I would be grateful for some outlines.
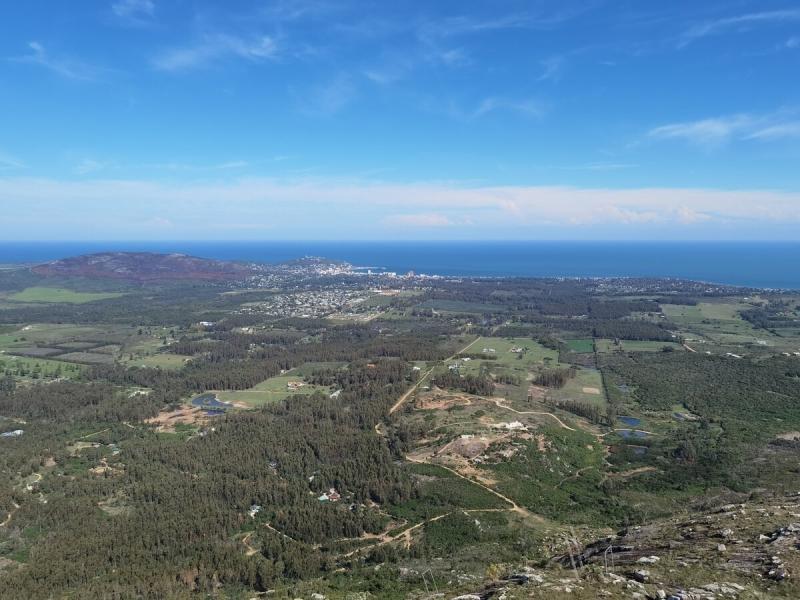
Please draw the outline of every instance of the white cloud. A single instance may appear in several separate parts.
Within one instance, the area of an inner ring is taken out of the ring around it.
[[[741,114],[731,116],[705,119],[694,121],[669,124],[657,127],[649,131],[648,135],[653,138],[662,139],[682,139],[700,145],[708,146],[720,144],[728,141],[735,135],[747,130],[752,127],[753,119],[747,115]]]
[[[53,56],[45,49],[44,45],[37,41],[32,41],[28,43],[29,53],[25,55],[11,58],[10,60],[14,62],[39,66],[68,79],[89,81],[97,78],[102,70],[77,60],[69,58]]]
[[[693,26],[684,33],[678,47],[683,47],[698,39],[713,35],[717,35],[729,32],[737,32],[748,31],[758,25],[781,23],[800,21],[800,9],[786,9],[753,13],[718,19]]]
[[[733,140],[756,140],[769,141],[783,138],[800,137],[800,121],[796,120],[796,111],[782,110],[767,114],[752,114],[744,113],[692,121],[673,123],[655,127],[648,132],[648,137],[663,140],[677,139],[708,148],[722,145]]]
[[[186,70],[203,67],[215,61],[227,58],[238,58],[253,62],[259,62],[277,58],[278,48],[276,41],[272,37],[266,36],[247,38],[218,33],[205,35],[199,43],[186,47],[170,49],[155,57],[152,64],[159,70],[172,71]]]
[[[136,180],[93,180],[73,181],[0,177],[0,203],[5,207],[4,222],[15,236],[30,237],[52,230],[61,231],[73,221],[78,232],[81,219],[105,220],[105,234],[123,236],[151,236],[149,231],[135,229],[135,224],[148,223],[155,215],[173,224],[172,233],[189,239],[249,223],[255,231],[275,223],[275,215],[282,215],[280,233],[284,237],[322,236],[344,239],[369,238],[396,234],[411,235],[417,230],[440,228],[452,236],[479,234],[483,237],[500,238],[512,231],[536,238],[554,231],[567,231],[579,237],[588,237],[597,228],[640,239],[644,231],[666,231],[673,237],[685,237],[695,230],[701,239],[716,231],[732,231],[750,237],[757,226],[763,231],[790,227],[800,239],[800,193],[753,190],[668,189],[664,188],[621,189],[519,186],[466,187],[440,183],[403,184],[357,180],[304,179],[300,180],[254,179],[176,183]],[[25,216],[32,212],[42,217],[26,231]],[[107,211],[109,198],[114,198],[114,211]]]
[[[775,140],[783,138],[800,138],[800,121],[790,121],[767,126],[758,129],[749,135],[747,139],[770,140]]]

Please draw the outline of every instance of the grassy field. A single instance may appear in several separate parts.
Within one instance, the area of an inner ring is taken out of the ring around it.
[[[80,375],[84,367],[80,365],[66,362],[36,358],[13,356],[8,354],[0,353],[0,374],[9,373],[13,376],[28,379],[53,378],[57,377],[74,378]]]
[[[142,357],[136,357],[132,360],[126,361],[126,365],[132,367],[137,367],[160,368],[166,370],[177,370],[183,367],[189,357],[181,355],[165,353],[158,353]]]
[[[674,322],[680,324],[686,324],[702,322],[703,320],[722,321],[736,321],[741,320],[739,312],[753,307],[749,304],[744,302],[729,302],[727,303],[699,303],[695,306],[666,304],[662,304],[662,310],[667,317]]]
[[[77,351],[59,355],[59,358],[69,361],[92,364],[113,364],[115,357],[112,355],[101,353]]]
[[[518,376],[523,382],[531,371],[540,369],[546,364],[556,364],[558,360],[558,353],[543,346],[529,338],[480,337],[468,350],[467,354],[481,354],[495,358],[487,360],[475,359],[461,363],[460,371],[462,375],[478,373],[483,365],[489,368],[492,373],[499,374],[503,373]],[[511,349],[522,349],[522,352],[512,352]]]
[[[653,341],[643,341],[621,340],[619,345],[614,344],[614,341],[610,339],[597,339],[595,343],[598,351],[602,353],[619,351],[634,352],[646,351],[650,352],[661,351],[664,347],[669,347],[676,351],[685,351],[681,344],[675,342]]]
[[[590,353],[594,351],[593,340],[591,339],[570,339],[565,341],[570,350],[579,353]]]
[[[602,378],[599,370],[595,369],[581,368],[577,371],[576,377],[569,379],[566,385],[560,389],[555,389],[549,392],[548,396],[558,400],[577,400],[597,405],[604,409],[606,405],[606,399],[603,390]]]
[[[505,312],[507,310],[505,306],[490,304],[465,302],[456,300],[449,300],[437,299],[435,300],[429,300],[418,305],[417,308],[428,308],[437,311],[447,312],[466,313]]]
[[[26,325],[12,332],[0,334],[0,348],[8,348],[30,346],[34,343],[39,345],[56,346],[78,342],[92,342],[93,346],[115,343],[120,343],[135,331],[133,327],[121,325],[90,326],[62,324],[38,323]]]
[[[303,381],[301,373],[294,371],[288,373],[270,378],[247,390],[223,391],[214,392],[220,400],[224,401],[244,404],[250,407],[256,407],[271,402],[277,401],[294,395],[309,394],[318,391],[325,393],[331,393],[331,388],[307,384],[295,390],[289,390],[288,386],[289,382]]]
[[[728,303],[700,303],[696,306],[688,306],[664,304],[661,309],[674,322],[680,326],[690,344],[695,340],[702,340],[713,345],[728,345],[751,344],[762,346],[780,348],[791,346],[791,341],[778,337],[768,331],[754,328],[751,324],[740,317],[739,312],[751,307],[748,303],[740,302]]]
[[[81,304],[94,301],[115,298],[117,298],[125,294],[119,293],[102,293],[76,292],[72,290],[61,288],[37,287],[29,287],[22,291],[11,295],[8,298],[13,301],[35,303],[60,303]]]

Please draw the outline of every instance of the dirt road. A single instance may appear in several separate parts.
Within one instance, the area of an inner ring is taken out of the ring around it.
[[[492,398],[491,401],[500,408],[522,415],[541,415],[548,416],[554,419],[561,427],[570,431],[576,431],[575,429],[565,424],[559,417],[552,413],[539,411],[519,411],[513,408],[507,406],[502,403],[502,400],[496,398]]]
[[[421,384],[432,373],[436,367],[433,367],[425,372],[420,378],[407,392],[402,395],[394,405],[390,408],[389,413],[390,415],[397,411],[407,400],[411,395]],[[454,359],[458,355],[465,352],[482,338],[479,336],[469,344],[446,359],[442,362],[446,362]]]
[[[545,522],[544,518],[529,511],[523,507],[519,506],[511,499],[499,492],[475,480],[465,476],[452,468],[439,464],[434,465],[449,471],[460,478],[483,489],[499,498],[508,504],[510,510],[524,516],[540,522]],[[406,459],[417,464],[435,464],[407,456]]]
[[[13,506],[14,508],[10,511],[5,519],[1,524],[0,522],[0,527],[6,527],[11,520],[14,514],[20,507],[20,505],[15,502],[12,501]]]

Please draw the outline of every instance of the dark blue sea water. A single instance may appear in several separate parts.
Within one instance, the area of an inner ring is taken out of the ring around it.
[[[0,263],[39,262],[80,254],[112,250],[179,252],[211,258],[267,262],[276,262],[308,255],[345,260],[357,266],[369,266],[402,273],[412,270],[419,273],[449,275],[571,277],[583,276],[674,277],[744,286],[800,289],[800,243],[786,242],[612,242],[551,241],[531,242],[333,242],[329,241],[205,242],[115,242],[0,242]]]

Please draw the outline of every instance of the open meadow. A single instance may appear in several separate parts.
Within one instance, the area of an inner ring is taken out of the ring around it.
[[[95,292],[80,292],[63,288],[37,287],[30,287],[6,297],[14,302],[31,303],[58,303],[81,304],[100,300],[104,300],[122,297],[123,293],[107,292],[103,293]]]

